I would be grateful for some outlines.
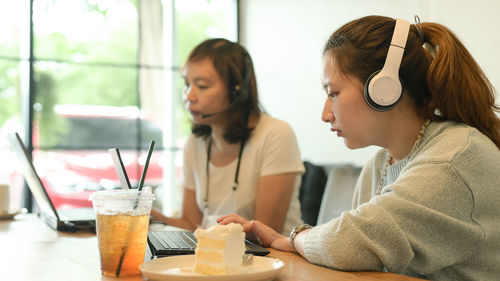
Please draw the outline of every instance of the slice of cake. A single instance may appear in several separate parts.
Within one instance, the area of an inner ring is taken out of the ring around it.
[[[195,232],[198,242],[195,252],[195,262],[193,270],[204,274],[215,275],[233,273],[239,273],[242,262],[242,259],[245,252],[245,244],[244,240],[245,236],[241,224],[231,223],[227,225],[217,225],[207,229],[197,229]]]

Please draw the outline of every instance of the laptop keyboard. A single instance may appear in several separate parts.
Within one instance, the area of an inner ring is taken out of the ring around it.
[[[152,234],[157,236],[159,242],[167,249],[171,248],[184,250],[195,249],[197,244],[197,240],[193,233],[189,232],[175,231],[171,231],[167,232],[152,232]]]
[[[196,249],[197,241],[196,237],[194,236],[194,232],[186,231],[148,231],[148,242],[153,256],[183,255],[184,254],[194,254]],[[263,256],[270,254],[268,250],[245,239],[246,248],[246,252],[256,255]]]

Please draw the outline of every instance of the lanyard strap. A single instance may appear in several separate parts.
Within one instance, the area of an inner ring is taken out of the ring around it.
[[[206,192],[204,202],[204,206],[208,211],[209,184],[209,164],[210,160],[211,150],[212,139],[210,137],[208,144],[207,152],[206,173]],[[237,165],[235,173],[234,181],[232,189],[234,191],[236,191],[239,183],[238,181],[240,165],[243,150],[245,142],[246,141],[242,139],[239,152]]]

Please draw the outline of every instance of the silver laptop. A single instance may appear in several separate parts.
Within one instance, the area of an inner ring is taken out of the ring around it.
[[[54,206],[33,164],[26,148],[22,140],[18,134],[14,133],[7,136],[7,138],[12,150],[16,156],[23,171],[22,171],[30,190],[34,197],[39,209],[39,216],[51,227],[60,231],[75,231],[79,230],[90,231],[95,231],[95,213],[93,208],[86,208],[64,209],[57,210]]]

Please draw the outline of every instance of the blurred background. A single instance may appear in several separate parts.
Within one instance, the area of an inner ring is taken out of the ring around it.
[[[1,0],[0,8],[0,181],[11,185],[11,208],[31,207],[31,196],[24,188],[23,178],[12,154],[5,141],[5,135],[17,131],[32,151],[33,161],[48,192],[57,208],[70,208],[90,205],[89,194],[97,190],[119,188],[119,182],[108,149],[115,147],[119,148],[132,185],[136,185],[143,168],[150,140],[156,140],[155,150],[148,169],[146,184],[162,190],[158,203],[172,213],[180,207],[179,190],[176,186],[182,164],[182,148],[189,131],[188,117],[181,100],[182,82],[180,69],[188,52],[201,41],[211,37],[224,37],[237,42],[237,1],[229,0],[208,1],[204,0],[163,1],[157,0],[27,0],[13,1]],[[169,204],[163,204],[166,197]]]
[[[31,207],[33,202],[26,188],[16,160],[4,138],[8,133],[19,132],[29,149],[41,178],[57,208],[71,208],[90,205],[89,194],[97,190],[119,188],[119,182],[107,149],[115,147],[119,148],[132,184],[137,185],[145,160],[150,140],[154,139],[156,144],[145,183],[155,188],[159,197],[156,203],[168,214],[175,215],[179,210],[182,192],[177,185],[182,165],[182,149],[189,131],[188,115],[181,101],[182,82],[180,71],[185,58],[193,47],[207,38],[222,37],[242,43],[249,51],[254,61],[262,105],[268,113],[291,124],[297,136],[303,159],[319,164],[349,163],[360,166],[370,158],[377,148],[373,147],[351,151],[320,120],[325,95],[320,85],[321,53],[324,44],[331,33],[346,22],[367,15],[376,14],[407,19],[413,23],[413,16],[418,14],[422,22],[431,21],[442,23],[454,31],[473,55],[497,89],[500,85],[500,56],[495,48],[498,44],[496,12],[500,10],[500,2],[493,0],[413,0],[409,1],[387,0],[238,0],[0,0],[0,182],[11,185],[11,208]]]

